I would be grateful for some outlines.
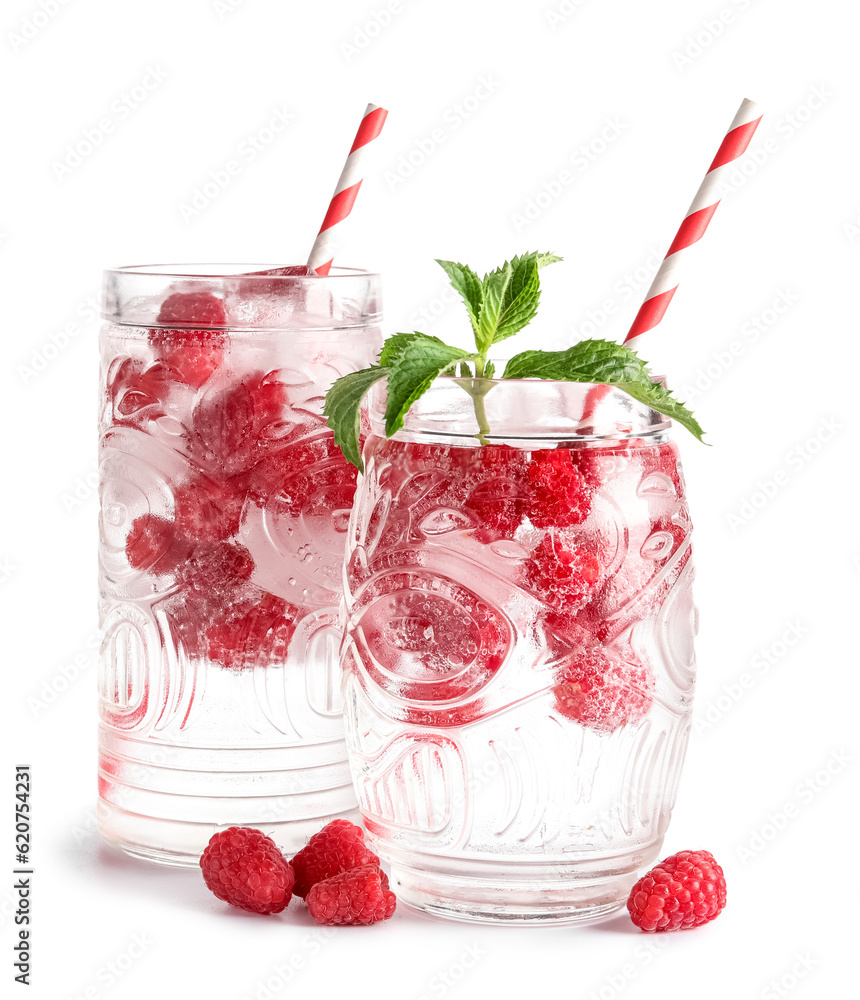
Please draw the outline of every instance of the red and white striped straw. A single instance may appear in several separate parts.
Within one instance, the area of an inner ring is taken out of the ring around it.
[[[692,245],[702,238],[719,203],[718,186],[731,166],[746,150],[761,120],[762,114],[754,102],[744,99],[708,170],[706,175],[653,281],[646,297],[624,341],[626,347],[636,348],[641,337],[660,323],[679,284],[679,270]]]
[[[364,159],[366,146],[379,136],[388,113],[385,109],[369,104],[364,114],[326,214],[309,256],[308,266],[321,276],[329,275],[342,226],[351,212],[364,176]]]

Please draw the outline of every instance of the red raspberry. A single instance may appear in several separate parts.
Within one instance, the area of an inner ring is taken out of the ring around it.
[[[364,925],[371,924],[390,918],[396,909],[396,898],[393,892],[383,886],[381,871],[373,865],[363,865],[317,883],[308,892],[306,900],[310,915],[319,923],[333,925]]]
[[[553,689],[556,710],[562,715],[591,729],[602,732],[613,732],[625,724],[639,721],[649,712],[652,703],[653,677],[645,666],[627,662],[605,652],[599,647],[592,647],[574,655],[563,667],[557,684]]]
[[[232,827],[214,835],[210,840],[199,861],[207,887],[220,899],[241,909],[263,914],[279,913],[286,908],[291,898],[294,876],[292,869],[271,838],[254,829],[239,827]]]
[[[201,597],[210,601],[219,599],[249,579],[255,569],[253,560],[246,547],[234,542],[204,542],[195,546],[193,553],[180,568],[179,577],[181,584]]]
[[[538,528],[558,527],[562,528],[580,524],[587,518],[591,507],[591,493],[582,474],[573,464],[570,449],[536,450],[528,469],[528,478],[530,486],[530,496],[528,514],[531,521]]]
[[[549,606],[562,611],[574,611],[585,603],[598,582],[601,567],[597,556],[586,548],[576,545],[559,533],[550,531],[545,534],[526,565],[525,573],[527,582]]]
[[[207,292],[184,293],[180,292],[169,295],[161,305],[156,321],[165,325],[173,324],[192,325],[201,328],[226,325],[226,312],[223,300]]]
[[[208,328],[226,326],[226,311],[222,300],[207,292],[181,293],[173,293],[162,303],[157,319],[163,328],[150,330],[149,341],[160,361],[172,369],[176,379],[196,389],[203,385],[222,364],[227,339],[224,334]],[[195,329],[181,329],[167,328],[172,324],[198,327]]]
[[[716,918],[726,905],[726,881],[723,871],[710,852],[702,850],[680,852],[665,859],[634,884],[627,903],[628,910],[635,925],[645,932],[661,932],[700,926]]]
[[[293,478],[302,475],[304,471],[322,461],[333,460],[345,481],[355,484],[357,471],[346,463],[340,451],[334,443],[333,436],[322,419],[305,414],[302,425],[298,430],[303,436],[300,440],[287,442],[270,448],[261,460],[242,478],[246,489],[258,503],[264,503],[285,491],[288,481],[293,490],[300,481]],[[295,508],[300,510],[303,497],[298,497]],[[304,483],[306,488],[313,488],[312,480]],[[292,503],[288,494],[284,499]]]
[[[226,668],[240,669],[284,661],[298,612],[296,608],[274,595],[266,593],[257,603],[241,605],[230,612],[226,619],[216,621],[205,632],[209,659]]]
[[[281,451],[279,458],[282,467],[287,473],[286,480],[282,479],[279,497],[284,512],[295,517],[307,510],[311,497],[321,489],[327,486],[330,493],[336,487],[342,494],[341,502],[332,496],[330,507],[340,502],[347,508],[351,508],[357,479],[357,470],[346,461],[335,443],[333,433],[326,429],[313,437],[305,438]]]
[[[219,391],[206,395],[195,407],[192,419],[193,434],[191,446],[193,456],[222,474],[232,475],[247,470],[264,456],[282,421],[287,400],[286,386],[262,373],[255,373]]]
[[[170,522],[151,513],[146,513],[133,520],[125,545],[126,558],[133,569],[148,570],[154,573],[166,573],[174,571],[188,554],[188,546],[182,540],[177,538],[173,526]]]
[[[177,381],[187,384],[194,389],[198,389],[221,367],[227,339],[224,335],[215,331],[203,330],[154,329],[150,331],[149,341],[161,362],[169,368]]]
[[[480,521],[480,527],[499,533],[506,537],[512,537],[528,513],[528,484],[523,474],[525,466],[522,451],[508,446],[495,446],[491,445],[477,449],[460,449],[467,464],[466,468],[477,465],[475,470],[482,479],[465,500],[465,507],[476,514]]]
[[[231,483],[217,483],[207,478],[198,478],[177,488],[174,492],[175,509],[174,518],[178,533],[194,541],[220,541],[235,535],[239,528],[245,497],[244,491]]]
[[[295,873],[294,894],[305,897],[313,885],[360,866],[379,866],[379,858],[365,845],[363,829],[343,819],[337,819],[330,822],[309,840],[307,845],[292,859],[291,864]]]

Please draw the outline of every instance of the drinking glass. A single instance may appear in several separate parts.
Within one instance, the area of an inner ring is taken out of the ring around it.
[[[471,920],[566,922],[596,918],[622,905],[639,870],[657,858],[673,806],[688,738],[694,679],[691,525],[679,462],[668,419],[616,389],[601,397],[592,385],[535,380],[482,380],[441,378],[414,404],[402,430],[387,440],[383,430],[384,392],[374,392],[360,482],[348,534],[345,586],[344,699],[349,754],[364,822],[380,856],[391,865],[391,886],[406,903],[429,912]],[[478,444],[473,396],[483,401],[490,430],[487,445]]]
[[[100,396],[100,616],[103,632],[99,677],[99,826],[106,840],[131,854],[171,864],[194,864],[214,831],[236,824],[262,828],[291,851],[330,818],[354,815],[355,803],[343,738],[338,657],[342,554],[355,485],[355,470],[345,462],[322,415],[323,396],[335,377],[371,364],[380,349],[380,282],[377,274],[338,267],[321,277],[253,265],[173,265],[114,269],[105,273]]]

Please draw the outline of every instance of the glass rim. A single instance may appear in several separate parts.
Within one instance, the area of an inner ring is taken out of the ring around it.
[[[250,279],[257,279],[268,282],[277,281],[326,281],[336,279],[363,277],[381,277],[381,272],[346,266],[333,266],[329,275],[281,275],[257,272],[270,271],[283,266],[278,264],[253,262],[234,263],[220,262],[207,263],[184,262],[126,265],[103,268],[103,275],[123,275],[172,279],[203,280],[240,278],[244,281]]]
[[[490,429],[485,438],[492,443],[580,441],[584,443],[622,440],[643,437],[655,440],[670,432],[673,425],[671,419],[632,397],[617,386],[607,385],[609,390],[591,405],[589,395],[603,384],[534,378],[475,380],[452,375],[440,377],[412,405],[396,435],[403,439],[462,443],[475,448],[478,426],[470,395],[461,383],[479,381],[487,385],[487,391],[482,394]],[[373,432],[384,428],[386,390],[385,381],[373,385],[369,398],[369,415]]]
[[[234,332],[275,329],[285,331],[357,329],[372,324],[382,316],[382,276],[377,272],[344,266],[332,268],[330,275],[265,273],[278,267],[264,263],[183,263],[139,264],[105,269],[102,273],[101,318],[117,326],[177,329],[195,329],[199,324],[171,319],[169,325],[158,320],[160,305],[169,295],[207,293],[233,303],[223,321],[206,327]],[[303,299],[302,309],[278,309],[272,300],[282,299],[284,304],[291,295]],[[270,302],[271,308],[243,311],[240,304],[259,297],[261,303]]]
[[[549,386],[580,386],[587,390],[603,385],[614,392],[625,392],[619,386],[608,383],[601,383],[585,382],[562,379],[548,379],[536,377],[522,378],[505,378],[497,377],[489,378],[465,377],[452,375],[436,376],[433,384],[440,383],[485,383],[491,386],[502,385],[515,385],[522,384],[533,385],[544,383]],[[665,376],[652,375],[652,381],[665,384]],[[426,391],[432,391],[433,385]]]

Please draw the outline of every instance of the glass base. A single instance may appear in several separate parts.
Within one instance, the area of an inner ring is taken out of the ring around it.
[[[229,822],[221,825],[168,820],[136,815],[99,799],[98,806],[98,825],[101,836],[110,846],[138,859],[176,867],[197,867],[201,854],[213,834],[234,824]],[[299,851],[313,834],[332,819],[343,818],[360,825],[361,817],[357,809],[348,810],[317,818],[274,823],[247,824],[260,829],[274,841],[288,857]]]
[[[541,860],[455,859],[404,851],[382,843],[374,844],[380,855],[391,867],[390,886],[400,901],[418,910],[450,919],[473,922],[519,924],[569,924],[595,921],[610,915],[625,905],[631,888],[642,870],[657,858],[663,839],[627,855],[607,857],[579,855],[566,859]]]
[[[270,836],[289,857],[303,847],[309,838],[334,817],[361,823],[343,741],[281,747],[228,746],[202,747],[142,739],[103,727],[100,735],[98,822],[101,835],[110,845],[138,858],[169,865],[194,866],[214,833],[235,826],[253,827]]]

